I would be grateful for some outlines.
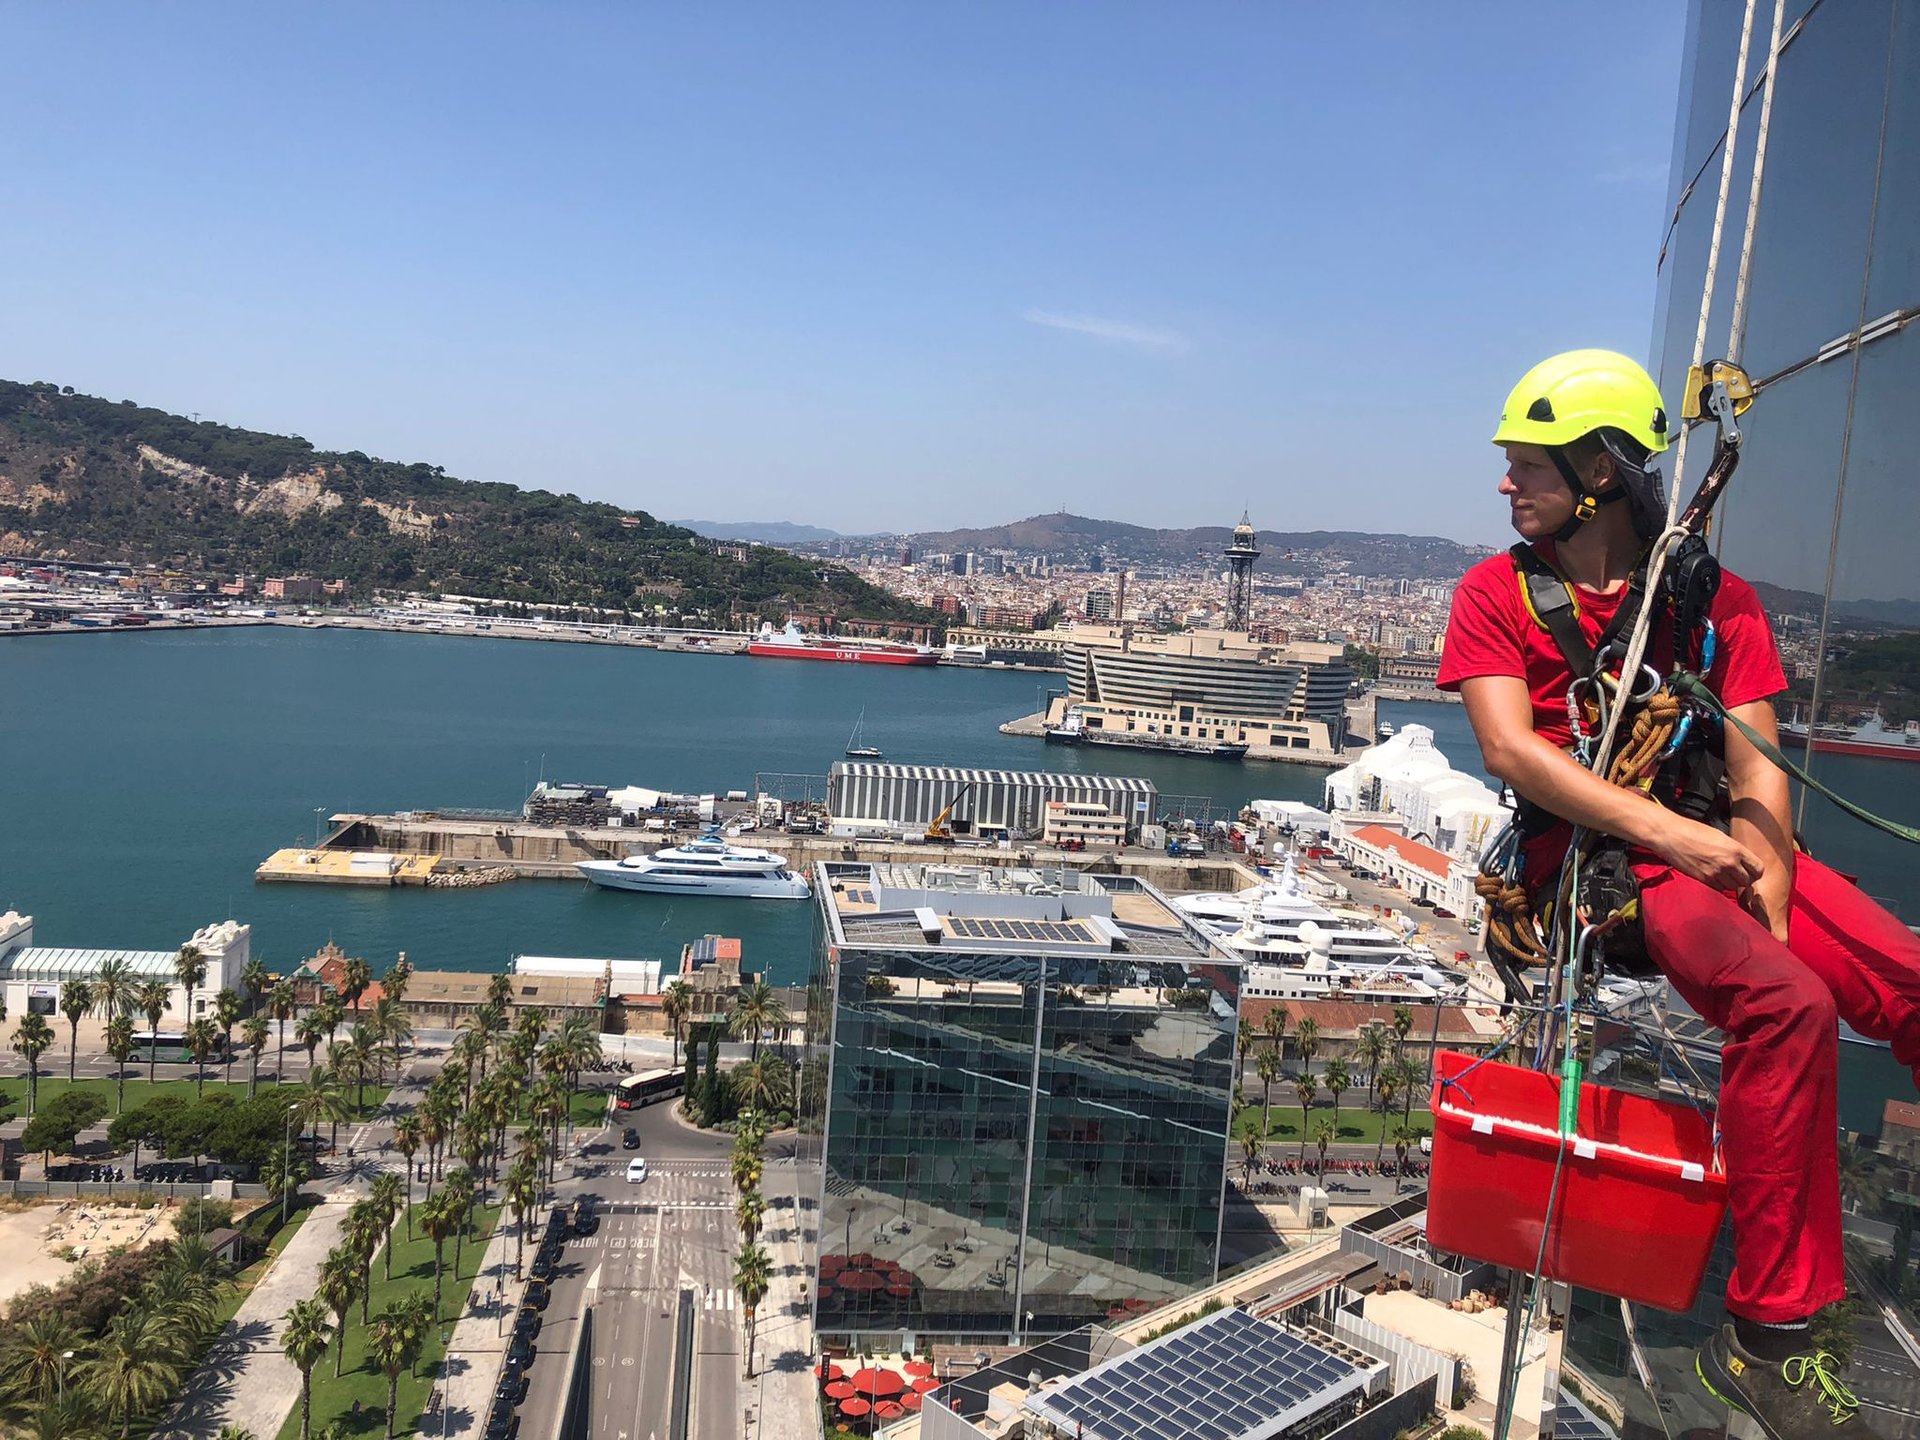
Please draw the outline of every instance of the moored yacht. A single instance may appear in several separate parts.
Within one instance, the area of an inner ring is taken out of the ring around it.
[[[811,894],[807,881],[789,869],[786,858],[768,851],[732,845],[710,829],[698,839],[649,854],[628,856],[618,861],[578,862],[575,868],[595,886],[649,893],[801,899]]]

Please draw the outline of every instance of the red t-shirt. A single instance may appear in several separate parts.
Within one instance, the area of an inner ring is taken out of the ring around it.
[[[1574,744],[1565,701],[1573,673],[1550,635],[1533,620],[1521,598],[1519,578],[1511,555],[1504,552],[1478,563],[1463,577],[1454,595],[1437,684],[1443,689],[1457,691],[1464,680],[1493,674],[1524,679],[1531,694],[1534,731],[1562,749]],[[1725,571],[1709,613],[1716,632],[1716,655],[1705,682],[1729,709],[1778,694],[1787,688],[1769,622],[1751,585]],[[1628,591],[1624,584],[1608,595],[1576,586],[1582,631],[1595,644]],[[1565,850],[1565,832],[1559,832],[1557,846],[1550,834],[1528,848],[1527,873],[1536,877]],[[1657,627],[1647,660],[1663,675],[1672,667],[1671,626]],[[1552,541],[1541,541],[1535,547],[1550,563],[1556,557]]]

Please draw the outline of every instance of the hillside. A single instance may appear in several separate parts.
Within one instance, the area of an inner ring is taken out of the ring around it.
[[[867,618],[920,618],[917,608],[834,567],[762,547],[740,554],[645,514],[561,494],[456,479],[437,466],[317,450],[303,438],[243,430],[33,384],[0,381],[0,552],[83,561],[153,563],[199,575],[298,574],[349,580],[359,596],[381,588],[461,593],[531,602],[671,609],[715,618],[778,618],[796,606]]]
[[[1162,530],[1059,512],[992,527],[923,533],[900,537],[929,553],[1001,550],[1046,554],[1058,564],[1081,563],[1098,556],[1135,566],[1180,568],[1196,564],[1215,565],[1232,534],[1230,525]],[[1439,537],[1341,531],[1289,532],[1259,529],[1260,573],[1270,575],[1284,571],[1348,569],[1357,574],[1391,578],[1454,580],[1486,552]]]
[[[838,532],[816,526],[784,521],[756,522],[724,522],[688,519],[680,519],[666,522],[705,537],[717,540],[757,542],[778,545],[791,545],[835,540],[841,538]]]

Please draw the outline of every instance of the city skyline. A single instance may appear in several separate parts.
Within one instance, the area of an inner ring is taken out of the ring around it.
[[[846,533],[934,529],[1056,506],[1162,527],[1254,506],[1282,529],[1356,528],[1358,488],[1393,530],[1487,544],[1504,534],[1488,432],[1511,378],[1541,354],[1582,342],[1647,353],[1679,57],[1679,14],[1648,3],[1568,16],[1556,40],[1586,57],[1583,85],[1569,87],[1520,5],[1445,14],[1408,5],[1353,12],[994,11],[966,22],[929,12],[755,10],[748,25],[659,11],[527,16],[421,8],[382,14],[122,11],[105,27],[49,6],[12,17],[32,66],[0,111],[40,141],[20,159],[0,243],[26,283],[0,343],[0,372],[534,488],[561,490],[661,514],[814,523]],[[1609,96],[1607,124],[1579,123],[1593,91]]]

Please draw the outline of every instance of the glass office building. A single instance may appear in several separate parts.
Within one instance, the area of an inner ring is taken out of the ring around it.
[[[828,862],[819,868],[817,965],[811,993],[802,1126],[821,1135],[824,1177],[814,1298],[816,1329],[824,1338],[878,1336],[991,1340],[1064,1331],[1147,1307],[1210,1282],[1216,1274],[1226,1176],[1239,970],[1238,960],[1136,878],[1034,870]]]
[[[1774,625],[1793,689],[1779,706],[1782,723],[1804,727],[1790,753],[1830,786],[1899,821],[1920,815],[1920,717],[1920,565],[1913,556],[1920,511],[1920,253],[1920,0],[1784,0],[1752,235],[1743,341],[1732,344],[1735,300],[1773,48],[1775,1],[1694,0],[1689,12],[1651,366],[1671,404],[1681,397],[1704,297],[1733,101],[1740,100],[1719,265],[1708,313],[1706,358],[1733,355],[1762,387],[1747,417],[1744,457],[1715,527],[1723,563],[1756,584]],[[1706,1403],[1692,1372],[1692,1350],[1718,1318],[1728,1258],[1724,1242],[1693,1313],[1679,1317],[1580,1292],[1573,1299],[1563,1374],[1605,1429],[1640,1438],[1719,1428],[1725,1411]],[[1912,848],[1860,825],[1796,787],[1796,816],[1812,852],[1860,880],[1910,924],[1920,922],[1920,873]],[[1873,1135],[1886,1097],[1913,1099],[1912,1080],[1882,1049],[1842,1044],[1842,1128]],[[1920,1378],[1886,1369],[1896,1356],[1850,1375],[1863,1400],[1885,1404],[1870,1421],[1883,1435],[1920,1435],[1910,1398]],[[1679,481],[1684,496],[1697,484],[1710,455],[1710,431],[1699,432]],[[1740,72],[1741,33],[1750,20],[1746,74]],[[1654,1073],[1644,1054],[1629,1071]]]

